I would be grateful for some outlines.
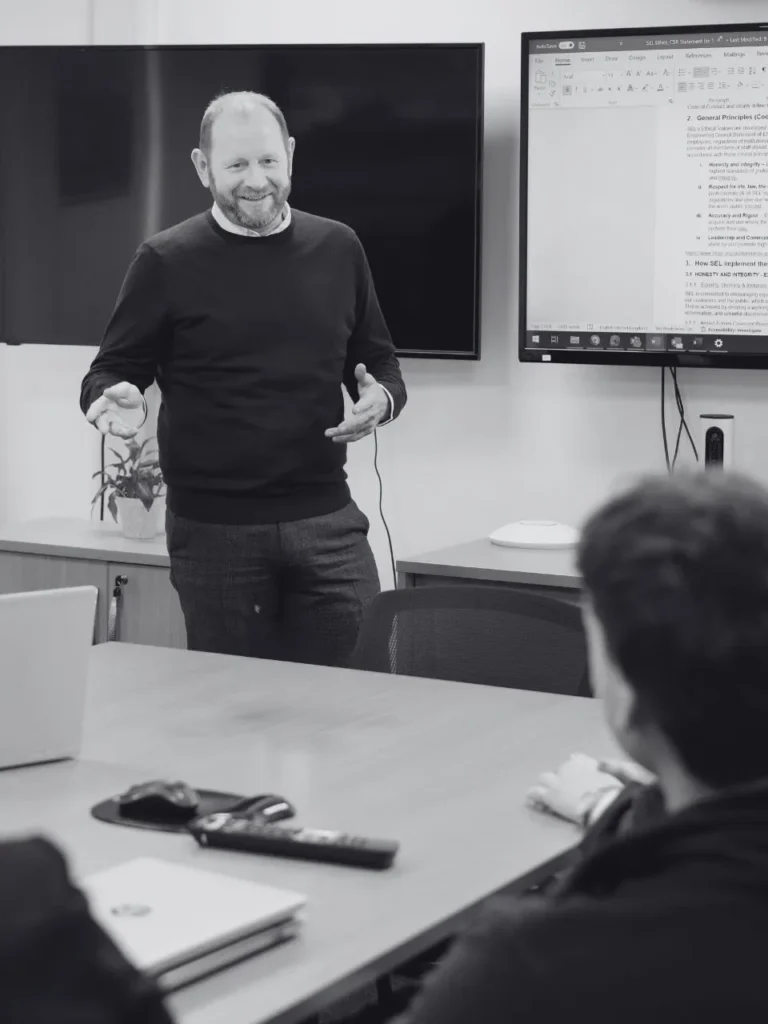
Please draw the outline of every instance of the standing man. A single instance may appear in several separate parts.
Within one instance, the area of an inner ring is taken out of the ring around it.
[[[172,579],[184,613],[189,649],[330,665],[343,664],[353,650],[365,606],[379,591],[378,575],[368,539],[369,522],[351,498],[345,470],[346,444],[363,438],[401,413],[407,397],[394,347],[381,312],[363,247],[350,227],[288,207],[295,145],[280,109],[264,95],[240,92],[221,95],[206,109],[192,159],[200,180],[213,196],[214,207],[152,237],[140,246],[129,268],[101,346],[81,387],[81,409],[101,432],[127,438],[136,433],[121,416],[121,409],[141,407],[144,391],[156,378],[162,395],[158,424],[160,462],[168,489],[166,528]],[[355,404],[345,419],[342,383]]]

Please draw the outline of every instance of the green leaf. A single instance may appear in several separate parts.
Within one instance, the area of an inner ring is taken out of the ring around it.
[[[108,508],[116,524],[118,521],[118,516],[117,507],[116,496],[113,492],[110,496],[107,503]]]
[[[151,508],[154,498],[151,488],[141,481],[136,484],[137,496],[148,511]]]
[[[91,479],[101,476],[106,480],[107,480],[121,476],[121,472],[115,473],[111,472],[111,470],[120,468],[113,465],[105,467],[104,471],[100,470],[93,474]]]

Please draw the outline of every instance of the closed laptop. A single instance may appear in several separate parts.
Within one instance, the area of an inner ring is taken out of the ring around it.
[[[152,858],[139,858],[87,878],[81,885],[89,900],[93,916],[126,955],[141,970],[158,979],[168,991],[295,935],[298,928],[297,915],[307,901],[299,894],[218,873]]]
[[[94,634],[98,589],[90,586],[0,595],[0,769],[71,758],[78,756],[81,747],[89,663]]]

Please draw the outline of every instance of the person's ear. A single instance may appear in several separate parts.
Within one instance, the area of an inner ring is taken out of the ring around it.
[[[293,163],[295,148],[295,138],[291,137],[288,141],[287,149],[288,155],[288,169],[289,177],[292,173],[293,169]]]
[[[210,188],[210,180],[208,160],[204,152],[200,148],[195,148],[191,154],[191,158],[196,170],[202,185],[206,188]]]

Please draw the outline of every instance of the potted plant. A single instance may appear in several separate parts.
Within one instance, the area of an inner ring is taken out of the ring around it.
[[[127,442],[127,455],[121,456],[115,449],[109,449],[116,461],[92,475],[100,478],[100,485],[93,500],[93,505],[107,494],[107,506],[115,522],[119,522],[124,536],[134,539],[153,539],[159,532],[158,506],[157,499],[163,494],[164,484],[156,452],[147,448],[151,438],[140,444],[134,440]]]

